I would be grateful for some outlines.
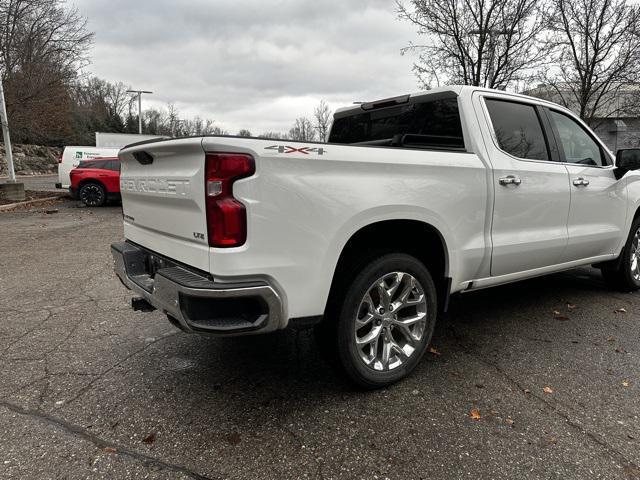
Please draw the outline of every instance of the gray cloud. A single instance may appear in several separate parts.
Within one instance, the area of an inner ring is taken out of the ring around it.
[[[313,107],[323,97],[334,108],[357,100],[370,100],[416,90],[416,82],[411,71],[412,58],[400,56],[399,50],[415,37],[412,27],[397,20],[392,1],[374,0],[351,2],[342,1],[280,0],[265,2],[257,0],[176,2],[163,0],[97,2],[93,0],[76,0],[76,4],[96,35],[89,72],[113,81],[122,81],[135,87],[153,90],[145,104],[157,106],[173,101],[184,116],[200,115],[215,119],[218,124],[234,132],[241,128],[248,128],[256,133],[268,130],[287,130],[296,116],[311,115]]]

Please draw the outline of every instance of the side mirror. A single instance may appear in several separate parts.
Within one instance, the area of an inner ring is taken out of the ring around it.
[[[640,149],[622,149],[617,151],[616,158],[616,168],[626,171],[636,170],[640,169]]]

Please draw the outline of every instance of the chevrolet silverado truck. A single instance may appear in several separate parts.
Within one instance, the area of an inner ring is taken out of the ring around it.
[[[143,142],[120,150],[125,242],[111,245],[116,273],[124,284],[139,295],[131,301],[135,310],[160,309],[175,326],[185,331],[222,336],[261,334],[291,327],[313,326],[326,352],[360,387],[375,388],[391,384],[410,373],[428,348],[438,312],[446,309],[451,293],[472,291],[586,265],[596,265],[610,284],[627,291],[640,289],[640,150],[620,150],[615,157],[590,129],[571,112],[555,104],[526,96],[468,86],[454,86],[347,107],[336,111],[327,143],[215,136]]]

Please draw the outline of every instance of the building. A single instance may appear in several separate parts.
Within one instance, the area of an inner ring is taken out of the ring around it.
[[[602,100],[595,116],[587,122],[614,154],[618,149],[627,148],[640,148],[640,88],[634,85],[621,87],[618,91],[607,96]],[[569,109],[578,114],[579,110],[577,102],[572,102],[572,97],[569,88],[555,87],[544,84],[540,84],[534,88],[523,92],[524,94],[544,99],[561,104],[566,104]]]

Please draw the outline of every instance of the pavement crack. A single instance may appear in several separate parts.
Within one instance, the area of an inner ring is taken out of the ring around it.
[[[102,450],[107,449],[114,449],[117,454],[140,462],[146,467],[153,467],[172,472],[182,474],[197,480],[210,480],[221,479],[221,476],[211,477],[200,474],[183,466],[173,464],[115,443],[88,432],[80,426],[70,423],[60,418],[41,412],[24,408],[16,404],[4,400],[0,400],[0,406],[1,406],[15,413],[55,427],[62,430],[66,433],[75,437],[91,443],[98,448]]]
[[[618,449],[605,441],[599,436],[584,427],[579,423],[571,418],[568,413],[562,411],[559,406],[563,407],[570,411],[576,411],[570,406],[556,400],[551,401],[543,397],[532,392],[525,393],[525,387],[516,379],[511,376],[498,365],[480,355],[471,348],[477,346],[472,342],[464,343],[454,330],[453,335],[455,339],[464,352],[474,357],[484,364],[492,368],[502,377],[518,389],[518,391],[527,398],[532,398],[545,405],[546,409],[541,409],[541,411],[547,410],[563,419],[568,425],[586,436],[595,443],[600,446],[613,457],[615,457],[624,464],[638,470],[638,465],[628,458]]]
[[[51,311],[47,309],[41,309],[41,311],[45,311],[48,315],[36,325],[26,331],[22,334],[12,339],[12,340],[6,347],[2,349],[3,354],[4,353],[10,350],[13,346],[17,344],[23,339],[40,328],[44,324],[51,319],[52,315]]]
[[[96,382],[115,369],[137,355],[141,353],[151,346],[159,342],[178,334],[180,332],[176,332],[156,339],[153,341],[147,343],[142,347],[136,350],[111,366],[98,374],[89,382],[79,390],[77,394],[68,400],[65,401],[64,405],[66,406],[75,401],[91,389]]]

